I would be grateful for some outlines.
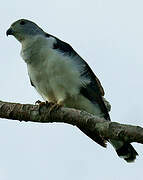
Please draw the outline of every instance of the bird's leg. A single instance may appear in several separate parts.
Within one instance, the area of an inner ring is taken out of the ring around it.
[[[47,107],[48,108],[51,103],[50,101],[50,103],[47,101],[43,102],[39,100],[38,99],[35,103],[35,105],[38,105],[39,107],[39,113],[41,116],[42,110],[43,107]],[[52,104],[54,104],[53,102]]]
[[[43,102],[39,100],[38,99],[35,103],[35,105],[37,105],[41,106],[41,107],[46,105],[48,107],[53,104],[56,104],[53,102],[49,102],[47,101]]]
[[[58,101],[57,103],[53,103],[50,108],[49,112],[52,113],[54,111],[56,111],[62,107],[63,107],[63,101]]]
[[[35,105],[39,105],[43,103],[46,103],[39,100],[38,99],[35,103]]]
[[[49,112],[50,114],[54,111],[56,111],[63,106],[63,101],[58,101],[57,103],[53,102],[47,102],[49,101],[42,102],[39,100],[34,103],[39,106],[39,114],[41,114],[42,110],[40,110],[44,107],[45,107],[49,108]],[[49,107],[50,105],[50,109]]]

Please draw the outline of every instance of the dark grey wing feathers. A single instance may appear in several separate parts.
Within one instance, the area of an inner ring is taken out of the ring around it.
[[[69,55],[76,55],[76,53],[72,47],[67,43],[60,40],[56,38],[56,43],[55,43],[53,48],[58,50]]]
[[[67,53],[69,55],[76,55],[77,54],[71,46],[67,43],[63,41],[62,41],[56,37],[47,33],[45,33],[45,36],[48,37],[53,37],[57,40],[56,41],[53,46],[53,49],[55,49],[62,52],[63,53]]]
[[[86,65],[84,71],[83,77],[90,77],[90,83],[85,86],[82,86],[80,90],[80,93],[87,98],[94,104],[96,104],[98,103],[99,107],[100,105],[101,110],[104,115],[104,117],[106,120],[110,120],[110,117],[107,109],[103,100],[102,96],[104,96],[104,91],[99,80],[95,75],[87,63],[84,60],[84,62]]]
[[[56,41],[53,47],[53,48],[58,50],[65,54],[67,54],[73,56],[78,56],[78,61],[79,59],[84,66],[84,70],[82,74],[81,72],[81,77],[86,77],[90,79],[90,83],[88,85],[84,86],[81,87],[80,92],[83,96],[90,100],[91,102],[95,104],[95,103],[99,105],[103,114],[104,114],[105,119],[110,120],[110,117],[108,111],[102,98],[103,95],[104,97],[104,91],[100,83],[100,82],[93,72],[89,66],[76,52],[68,43],[62,41],[55,37]]]

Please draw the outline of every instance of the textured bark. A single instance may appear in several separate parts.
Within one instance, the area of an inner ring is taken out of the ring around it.
[[[91,130],[91,131],[95,132],[95,134],[99,133],[103,138],[108,139],[112,139],[121,140],[127,142],[137,142],[143,144],[143,128],[136,126],[121,124],[114,122],[107,121],[103,118],[100,118],[96,116],[94,116],[86,112],[69,108],[66,108],[62,107],[57,110],[53,109],[51,105],[44,105],[40,107],[40,110],[38,105],[24,104],[14,103],[4,102],[0,101],[0,118],[3,118],[12,120],[27,121],[43,123],[61,122],[66,123],[77,126],[79,125]]]

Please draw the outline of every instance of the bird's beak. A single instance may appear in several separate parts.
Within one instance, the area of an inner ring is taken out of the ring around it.
[[[13,31],[12,28],[9,28],[6,32],[7,37],[9,35],[13,35]]]

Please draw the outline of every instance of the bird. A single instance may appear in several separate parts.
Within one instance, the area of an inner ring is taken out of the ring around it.
[[[56,37],[46,32],[40,27],[35,23],[29,20],[25,19],[20,19],[15,21],[6,32],[6,35],[12,35],[20,42],[22,46],[20,54],[27,65],[28,74],[30,79],[31,84],[37,91],[42,97],[45,101],[56,104],[60,106],[82,110],[110,121],[110,117],[109,112],[111,107],[109,102],[104,98],[104,90],[99,80],[92,70],[88,64],[72,47],[72,46]],[[127,162],[134,162],[138,154],[134,148],[130,143],[109,139],[105,139],[98,134],[94,133],[78,124],[78,128],[89,137],[101,146],[106,147],[106,142],[108,141],[112,144],[116,151],[119,157],[121,157]]]

